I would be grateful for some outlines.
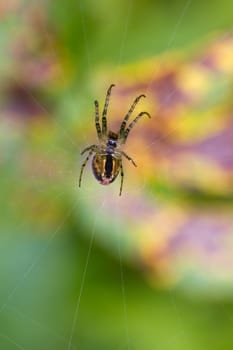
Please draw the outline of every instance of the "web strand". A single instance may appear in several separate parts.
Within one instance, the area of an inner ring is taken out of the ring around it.
[[[81,280],[81,284],[76,304],[75,310],[71,327],[71,329],[68,343],[67,350],[71,350],[72,342],[77,321],[80,307],[81,298],[82,296],[85,283],[87,272],[89,262],[94,241],[96,229],[97,220],[99,216],[99,210],[96,215],[95,221],[94,221],[91,235],[85,264]],[[100,208],[101,210],[104,206],[104,202],[103,202],[101,207]]]
[[[123,305],[124,321],[125,333],[127,350],[130,350],[131,346],[130,345],[130,340],[128,322],[128,315],[126,298],[125,285],[124,273],[123,266],[122,258],[121,245],[121,238],[119,234],[118,241],[118,250],[119,256],[120,274],[121,285],[122,301]]]
[[[54,239],[65,223],[72,214],[76,205],[76,202],[68,211],[64,218],[57,228],[51,235],[46,244],[41,250],[38,255],[28,267],[15,285],[15,286],[7,296],[5,300],[2,304],[0,308],[0,314],[1,314],[8,304],[10,300],[21,286],[22,284],[27,278],[33,270],[39,263],[49,248]]]
[[[26,349],[17,342],[7,335],[1,332],[0,334],[0,338],[7,340],[10,344],[14,345],[17,349],[24,350]]]
[[[123,52],[125,48],[125,44],[127,39],[128,30],[130,21],[130,18],[132,10],[132,1],[134,0],[128,0],[128,3],[126,17],[125,22],[122,39],[119,51],[119,55],[118,62],[116,70],[119,68],[122,62]]]
[[[192,2],[192,0],[186,0],[185,4],[175,24],[175,26],[172,32],[169,40],[164,51],[165,52],[167,52],[172,46],[174,44],[175,38],[181,25],[182,21],[185,16],[186,13]],[[157,73],[159,68],[156,68],[156,69],[152,75],[152,77],[148,84],[147,85],[146,91],[150,90],[151,86],[152,85],[154,80],[154,75],[155,77]],[[170,92],[169,91],[169,96],[173,94],[174,92],[172,88]]]

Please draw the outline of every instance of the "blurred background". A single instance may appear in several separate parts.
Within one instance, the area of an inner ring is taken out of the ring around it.
[[[233,6],[231,0],[213,1],[186,0],[168,1],[136,0],[36,1],[9,0],[0,4],[0,181],[1,188],[0,255],[0,350],[98,349],[133,350],[150,349],[169,350],[228,349],[233,346],[233,124]],[[132,117],[141,111],[149,111],[152,119],[142,118],[129,135],[125,150],[136,162],[137,168],[125,159],[123,195],[119,197],[120,175],[111,186],[101,186],[94,178],[89,161],[84,171],[81,188],[77,188],[81,165],[86,157],[79,156],[82,149],[97,142],[94,119],[94,100],[98,99],[102,109],[107,89],[112,83],[116,84],[112,92],[108,113],[108,122],[111,129],[116,131],[135,97],[143,93],[148,97],[139,103]]]

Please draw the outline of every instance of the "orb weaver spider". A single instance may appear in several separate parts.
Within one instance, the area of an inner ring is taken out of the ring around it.
[[[134,160],[125,153],[122,148],[126,142],[129,132],[143,115],[147,115],[150,119],[150,114],[147,112],[140,112],[126,129],[126,125],[136,105],[142,97],[146,97],[143,94],[137,97],[134,101],[122,122],[119,131],[116,133],[107,129],[107,111],[112,88],[116,85],[112,84],[107,91],[102,117],[102,129],[99,120],[99,103],[95,99],[95,124],[99,143],[86,147],[81,153],[81,155],[89,151],[88,155],[82,164],[79,179],[79,186],[80,188],[84,168],[92,154],[94,153],[94,156],[92,160],[92,170],[95,177],[100,184],[107,185],[113,182],[120,172],[121,174],[120,197],[122,192],[124,173],[122,163],[122,156],[129,160],[136,167]]]

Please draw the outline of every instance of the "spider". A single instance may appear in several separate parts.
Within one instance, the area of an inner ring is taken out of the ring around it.
[[[126,129],[126,124],[140,99],[146,96],[142,94],[135,99],[128,112],[124,118],[117,133],[108,130],[107,125],[107,118],[106,118],[111,91],[115,85],[111,84],[107,91],[102,117],[102,129],[99,120],[99,105],[98,101],[94,101],[95,107],[95,124],[99,143],[86,147],[81,153],[81,155],[89,151],[87,156],[81,167],[79,179],[79,186],[80,188],[84,168],[92,154],[94,153],[94,156],[92,160],[92,170],[95,177],[101,185],[107,185],[113,182],[117,177],[120,171],[121,174],[120,195],[121,197],[122,192],[124,173],[122,163],[122,156],[131,161],[134,166],[137,166],[132,158],[127,155],[122,149],[127,139],[129,132],[143,115],[147,115],[150,119],[150,114],[147,112],[140,112]]]

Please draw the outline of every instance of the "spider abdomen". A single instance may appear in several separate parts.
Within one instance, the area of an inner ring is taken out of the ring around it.
[[[103,155],[101,154],[96,154],[93,158],[92,163],[92,167],[93,173],[95,177],[101,184],[106,185],[107,185],[113,182],[116,178],[119,173],[120,169],[120,160],[109,153]]]

